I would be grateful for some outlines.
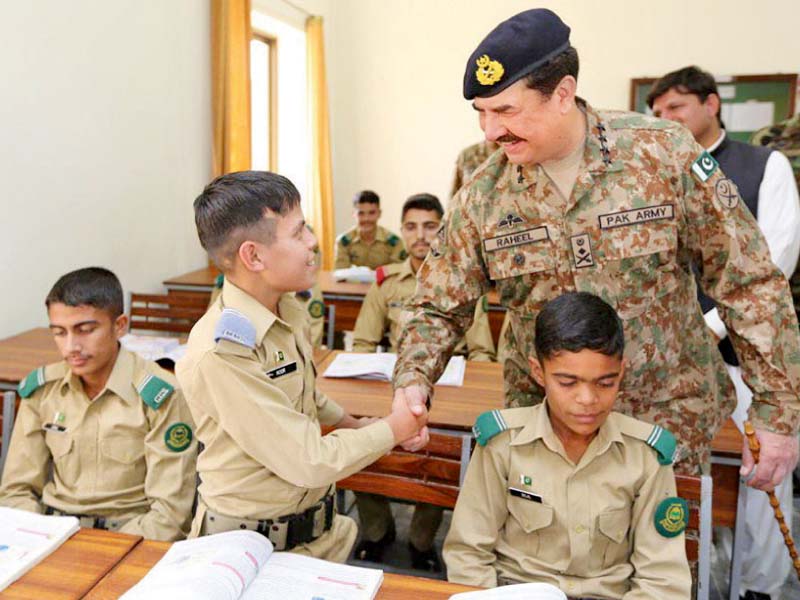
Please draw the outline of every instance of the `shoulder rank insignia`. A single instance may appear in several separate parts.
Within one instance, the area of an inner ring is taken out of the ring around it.
[[[376,282],[379,287],[385,280],[387,276],[386,267],[384,266],[380,266],[375,270],[376,278]]]
[[[394,234],[390,234],[387,239],[388,244],[392,247],[395,247],[399,242],[400,241],[398,237]]]
[[[484,446],[496,435],[509,428],[500,410],[492,410],[481,414],[476,420],[472,430],[478,444]]]
[[[677,446],[676,440],[672,433],[656,424],[653,428],[648,438],[645,440],[648,445],[655,449],[658,455],[658,462],[662,465],[669,465],[673,463],[676,454]]]
[[[45,368],[42,366],[29,373],[18,385],[18,393],[23,398],[27,398],[46,382],[45,373]]]
[[[158,410],[163,403],[174,391],[174,387],[158,377],[148,373],[142,379],[136,387],[136,389],[144,403],[154,410]]]
[[[688,523],[689,513],[688,503],[685,499],[678,497],[668,497],[661,501],[657,507],[654,514],[654,524],[658,533],[664,537],[670,538],[675,537],[681,533],[686,529]]]
[[[349,245],[351,240],[350,239],[346,234],[344,234],[340,237],[340,241],[343,246],[347,246]]]
[[[323,317],[325,311],[323,302],[318,299],[314,299],[309,303],[308,307],[308,311],[312,318],[318,319]]]
[[[187,424],[182,422],[178,422],[173,424],[166,430],[164,438],[166,447],[173,452],[181,452],[187,449],[191,444],[193,437],[192,428]]]
[[[224,279],[224,275],[223,274],[219,274],[216,278],[214,283],[214,287],[217,289],[221,289],[223,286]]]
[[[708,152],[704,150],[692,164],[691,169],[695,176],[703,183],[705,183],[717,169],[719,165],[715,159]]]
[[[233,309],[226,308],[222,311],[222,315],[217,323],[214,334],[214,341],[217,342],[221,339],[227,340],[251,348],[255,348],[256,342],[256,331],[250,320],[241,313]]]

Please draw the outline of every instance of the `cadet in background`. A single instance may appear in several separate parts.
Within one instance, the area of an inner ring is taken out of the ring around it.
[[[380,198],[374,191],[364,190],[356,195],[353,199],[355,226],[337,237],[335,251],[335,269],[342,269],[354,266],[366,266],[373,270],[385,264],[401,262],[408,256],[400,238],[396,235],[378,224],[381,215]]]

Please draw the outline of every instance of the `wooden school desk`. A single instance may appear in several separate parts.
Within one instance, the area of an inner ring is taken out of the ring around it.
[[[0,390],[5,389],[15,390],[17,385],[28,373],[40,366],[61,360],[61,356],[56,347],[49,329],[42,327],[33,329],[27,331],[0,341]]]
[[[81,529],[45,559],[0,593],[2,599],[37,600],[70,600],[82,598],[136,546],[142,537],[92,529]]]
[[[140,543],[109,573],[85,596],[86,600],[114,600],[135,585],[169,549],[170,543],[145,540]],[[385,573],[382,585],[376,596],[376,600],[406,600],[410,598],[421,600],[445,600],[455,593],[479,589],[441,581],[395,574]]]

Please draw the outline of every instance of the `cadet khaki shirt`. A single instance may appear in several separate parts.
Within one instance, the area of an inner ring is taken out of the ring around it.
[[[362,469],[393,447],[394,441],[389,424],[381,421],[360,429],[341,429],[324,436],[320,432],[320,424],[335,425],[346,413],[335,403],[314,389],[316,373],[308,340],[308,313],[290,293],[281,297],[276,315],[226,279],[220,298],[197,323],[190,334],[186,356],[177,365],[176,372],[197,425],[197,437],[205,446],[197,462],[200,479],[199,493],[203,504],[214,511],[233,517],[252,519],[271,519],[304,511],[319,502],[338,480]],[[242,344],[215,333],[222,318],[236,313],[248,324],[229,337],[241,336]]]
[[[383,265],[401,262],[408,256],[403,243],[399,236],[378,225],[375,238],[370,244],[361,240],[357,225],[337,237],[335,252],[335,269],[343,269],[352,266],[366,266],[374,270]]]
[[[366,295],[355,325],[353,351],[358,352],[374,352],[388,329],[389,351],[396,352],[398,337],[411,314],[406,307],[407,300],[413,296],[417,281],[409,259],[401,263],[387,265],[384,269],[387,277],[380,283],[372,283]],[[485,302],[481,301],[476,304],[473,323],[466,333],[464,341],[460,342],[455,351],[456,354],[468,354],[468,359],[478,361],[495,361],[495,349],[486,311],[484,306]]]
[[[444,225],[419,273],[412,317],[400,342],[394,381],[397,388],[416,383],[427,387],[439,377],[455,344],[470,323],[475,303],[494,283],[508,314],[508,359],[503,363],[507,406],[541,402],[542,391],[532,378],[527,358],[535,355],[535,318],[545,302],[567,291],[584,291],[598,295],[615,307],[624,324],[626,369],[618,403],[621,412],[674,430],[681,446],[676,468],[696,473],[709,459],[711,440],[735,406],[735,394],[711,333],[707,330],[697,300],[692,264],[701,265],[703,290],[716,301],[742,365],[744,380],[754,393],[750,417],[756,427],[784,434],[796,433],[800,424],[800,338],[786,280],[771,262],[766,242],[735,188],[683,126],[630,112],[596,111],[582,104],[588,124],[584,151],[574,188],[567,203],[538,165],[511,165],[502,151],[494,154],[480,167],[449,206]]]
[[[65,362],[45,366],[44,375],[46,382],[29,397],[21,400],[0,488],[0,505],[38,512],[49,506],[68,514],[100,516],[116,520],[128,520],[120,531],[151,539],[171,541],[184,538],[188,532],[195,489],[196,441],[174,443],[170,437],[173,426],[193,428],[193,421],[180,390],[176,390],[156,409],[146,404],[137,391],[146,376],[153,375],[173,386],[177,385],[173,375],[121,347],[105,389],[92,401],[86,396],[79,377],[73,375]]]
[[[545,402],[536,406],[501,411],[510,427],[493,437],[484,447],[476,446],[463,482],[443,552],[450,582],[489,587],[497,586],[499,577],[517,582],[541,581],[555,585],[570,596],[632,600],[689,599],[691,578],[685,553],[685,534],[665,537],[656,530],[659,503],[677,494],[672,466],[659,464],[656,451],[643,442],[654,427],[617,413],[611,413],[577,465],[570,460],[550,423]],[[511,494],[511,488],[524,492],[528,497]]]

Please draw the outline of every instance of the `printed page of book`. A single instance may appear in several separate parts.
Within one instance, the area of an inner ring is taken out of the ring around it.
[[[316,599],[333,600],[373,600],[383,580],[383,570],[344,565],[287,552],[272,553],[273,554],[243,595],[241,600],[312,600]]]
[[[48,516],[12,508],[0,507],[0,590],[4,589],[28,571],[55,550],[66,540],[81,528],[76,517]]]
[[[272,554],[272,546],[268,539],[256,532],[244,530],[227,532],[188,540],[175,543],[146,576],[135,586],[121,597],[125,600],[174,600],[179,597],[195,600],[237,600],[251,583]]]
[[[126,349],[139,355],[146,360],[155,361],[164,358],[172,358],[171,353],[177,349],[180,345],[180,339],[172,337],[131,334],[129,333],[120,338],[120,342]]]
[[[558,588],[550,584],[542,583],[525,583],[494,588],[478,591],[458,593],[450,596],[450,600],[567,600],[567,596]]]
[[[466,366],[466,359],[462,356],[452,356],[449,361],[444,371],[435,385],[454,386],[461,387],[463,384]]]
[[[396,360],[396,354],[392,353],[339,353],[324,372],[324,377],[339,378],[356,378],[360,379],[390,381]]]
[[[334,270],[333,276],[336,281],[346,281],[360,283],[372,283],[376,281],[376,276],[375,271],[365,266],[353,266],[348,268]]]

